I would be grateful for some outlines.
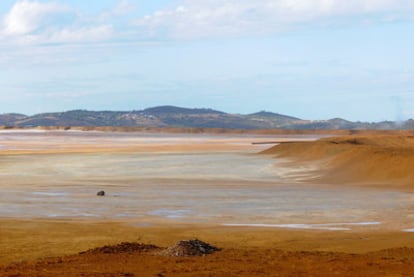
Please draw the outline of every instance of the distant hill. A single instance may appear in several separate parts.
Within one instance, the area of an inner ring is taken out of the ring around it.
[[[353,130],[358,129],[379,129],[383,130],[410,129],[414,129],[414,120],[409,120],[399,123],[388,121],[374,123],[360,122],[354,122],[339,118],[318,121],[301,119],[291,116],[266,111],[262,111],[255,113],[246,115],[238,114],[231,114],[207,108],[186,108],[171,106],[159,106],[137,111],[98,111],[76,110],[52,113],[44,113],[31,116],[20,114],[0,114],[0,126],[21,127],[54,126],[82,126],[147,127],[169,127],[202,128],[245,129],[287,129],[312,130],[317,129],[330,130],[349,129]]]
[[[28,117],[27,116],[22,114],[10,113],[8,114],[0,114],[0,125],[6,126],[11,125],[15,125],[16,122],[24,119]]]
[[[188,114],[186,115],[195,114],[225,114],[224,112],[203,108],[194,108],[194,109],[178,107],[174,106],[159,106],[157,107],[148,108],[144,110],[143,109],[143,113],[154,115],[154,116],[165,115],[170,114],[168,115],[177,114]]]
[[[261,112],[254,113],[249,115],[249,116],[263,118],[272,118],[280,120],[301,120],[298,118],[294,117],[280,114],[271,112],[263,111],[259,111]]]

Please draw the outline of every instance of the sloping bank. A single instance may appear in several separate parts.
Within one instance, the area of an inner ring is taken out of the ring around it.
[[[349,183],[356,183],[368,185],[373,185],[394,188],[414,189],[414,136],[390,136],[354,136],[327,138],[312,142],[300,142],[282,143],[262,152],[264,154],[268,154],[283,158],[288,158],[292,166],[304,163],[319,163],[320,175],[315,181],[334,184]]]

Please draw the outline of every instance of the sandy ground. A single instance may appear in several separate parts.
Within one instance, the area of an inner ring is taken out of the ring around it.
[[[223,226],[205,223],[201,224],[180,222],[162,219],[106,219],[64,218],[49,219],[47,218],[0,218],[0,276],[221,276],[411,276],[414,263],[414,233],[401,232],[400,219],[404,218],[406,224],[411,223],[411,217],[403,217],[380,226],[372,225],[353,226],[350,230],[337,231],[231,226]],[[285,165],[305,167],[311,164],[319,170],[295,179],[305,184],[314,185],[316,181],[326,185],[358,187],[362,190],[379,188],[397,192],[411,193],[412,137],[389,136],[379,138],[367,137],[330,139],[314,142],[281,144],[265,153],[287,159]],[[245,151],[249,153],[262,151],[267,145],[252,146],[251,141],[275,141],[274,137],[210,137],[202,140],[189,137],[184,140],[180,136],[175,139],[155,141],[149,144],[143,139],[97,137],[87,138],[51,136],[46,142],[43,138],[44,134],[31,141],[19,141],[12,136],[0,138],[2,156],[24,155],[110,152],[175,151]],[[203,257],[162,257],[140,253],[98,254],[80,255],[76,253],[96,247],[125,241],[155,244],[163,247],[171,245],[179,240],[198,238],[219,247],[222,251]],[[405,204],[398,212],[410,212],[412,207]],[[379,173],[372,169],[373,165],[378,165]],[[277,137],[284,141],[292,137]],[[354,165],[361,160],[360,166]]]

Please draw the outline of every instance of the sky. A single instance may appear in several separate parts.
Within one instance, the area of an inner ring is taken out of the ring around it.
[[[160,105],[171,105],[195,108],[211,108],[231,113],[247,114],[263,110],[314,120],[339,117],[356,121],[405,120],[414,116],[414,0],[160,0],[154,1],[132,0],[105,0],[95,1],[73,0],[24,0],[20,1],[2,0],[0,4],[0,113],[18,112],[30,115],[45,112],[57,112],[75,109],[102,110],[137,110]]]

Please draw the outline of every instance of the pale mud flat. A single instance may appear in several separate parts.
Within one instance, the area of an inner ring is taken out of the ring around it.
[[[300,141],[314,140],[316,136],[309,135],[297,136],[288,135],[284,136],[246,135],[233,134],[229,135],[201,134],[150,133],[124,133],[120,132],[80,131],[55,131],[33,130],[10,131],[0,130],[0,146],[1,154],[29,154],[38,153],[42,154],[49,153],[63,153],[130,152],[223,152],[235,152],[233,151],[253,152],[257,149],[260,149],[260,145],[256,147],[252,147],[251,143],[256,142],[261,143],[270,141],[274,142],[291,140]],[[263,150],[266,146],[261,145]]]
[[[255,154],[270,146],[265,144],[251,144],[257,142],[299,140],[314,140],[317,136],[278,136],[179,134],[123,133],[46,131],[42,132],[0,132],[0,218],[11,219],[43,219],[105,221],[119,221],[138,227],[162,224],[202,224],[232,228],[241,227],[342,231],[359,229],[374,230],[411,230],[414,213],[412,206],[413,197],[411,193],[371,188],[367,189],[343,186],[317,185],[302,180],[313,173],[314,168],[287,168],[283,162],[265,155]],[[106,192],[106,197],[95,196],[100,189]]]

